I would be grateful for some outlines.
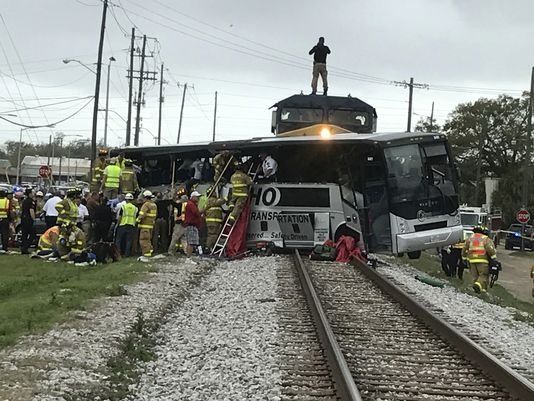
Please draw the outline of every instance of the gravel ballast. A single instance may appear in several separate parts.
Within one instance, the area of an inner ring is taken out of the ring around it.
[[[85,399],[90,394],[94,394],[108,377],[106,366],[109,359],[119,353],[121,342],[129,335],[133,324],[140,313],[147,322],[158,316],[176,300],[184,296],[193,279],[207,273],[210,265],[204,264],[195,265],[184,263],[182,258],[169,261],[154,261],[147,265],[147,269],[153,264],[154,272],[148,273],[148,278],[144,281],[126,286],[127,295],[116,297],[106,297],[93,302],[85,311],[75,311],[68,322],[57,325],[49,331],[41,335],[25,336],[15,345],[0,352],[0,399],[4,401]]]
[[[453,287],[447,286],[440,288],[430,286],[415,279],[415,275],[422,273],[411,266],[391,264],[387,266],[380,266],[378,271],[403,286],[409,291],[415,293],[416,297],[437,311],[441,317],[458,327],[467,335],[473,338],[509,366],[521,372],[532,381],[534,377],[534,327],[525,322],[516,320],[517,313],[521,313],[516,309],[492,304],[476,297],[459,291]]]
[[[280,350],[277,341],[278,322],[276,310],[277,269],[287,265],[287,259],[279,257],[265,257],[229,262],[222,262],[185,302],[169,314],[157,333],[156,359],[146,364],[138,385],[131,393],[129,400],[279,400],[281,376],[278,357]]]

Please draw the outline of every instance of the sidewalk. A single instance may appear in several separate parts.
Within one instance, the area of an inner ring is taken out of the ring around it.
[[[498,283],[509,291],[517,298],[526,302],[534,303],[534,297],[532,297],[532,280],[530,277],[530,268],[534,263],[534,252],[526,251],[524,252],[524,256],[517,256],[520,252],[517,250],[505,250],[503,246],[499,246],[497,249],[497,256],[503,265],[503,269],[499,276]]]

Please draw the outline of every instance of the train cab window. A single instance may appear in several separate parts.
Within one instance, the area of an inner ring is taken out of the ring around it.
[[[368,125],[369,119],[369,114],[365,112],[356,111],[348,110],[329,110],[328,115],[328,122],[335,124],[351,125],[360,126],[364,126]]]
[[[297,122],[314,123],[318,123],[322,122],[323,118],[323,109],[307,108],[283,108],[281,112],[281,121],[286,122]]]

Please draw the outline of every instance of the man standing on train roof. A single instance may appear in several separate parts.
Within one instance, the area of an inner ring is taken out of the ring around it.
[[[314,55],[314,61],[312,79],[312,84],[311,82],[312,90],[312,95],[316,95],[317,89],[318,78],[320,74],[323,84],[323,95],[327,96],[328,87],[327,74],[326,61],[327,55],[331,53],[329,47],[324,45],[324,37],[320,37],[317,44],[309,51],[309,55]]]

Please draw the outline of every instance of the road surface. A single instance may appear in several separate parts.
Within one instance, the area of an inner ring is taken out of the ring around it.
[[[519,251],[517,250],[505,250],[503,246],[499,246],[497,249],[497,255],[503,266],[503,269],[499,276],[498,283],[504,287],[517,298],[523,301],[534,303],[534,299],[532,296],[532,280],[530,277],[530,269],[533,264],[534,266],[534,252],[525,251],[525,256],[518,256],[510,255]]]

